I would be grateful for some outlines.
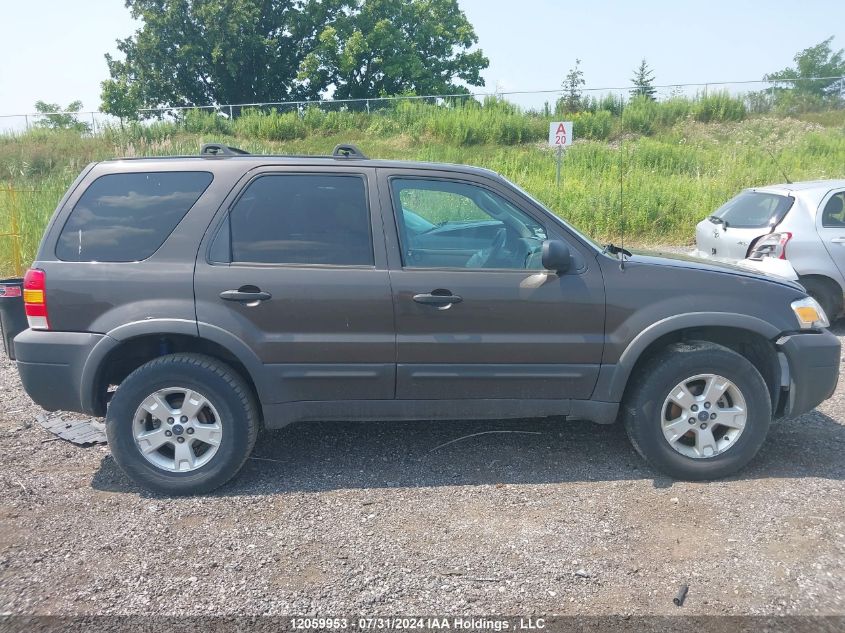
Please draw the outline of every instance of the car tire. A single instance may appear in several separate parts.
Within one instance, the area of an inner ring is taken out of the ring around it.
[[[723,346],[708,342],[688,342],[671,345],[651,358],[640,368],[627,389],[622,412],[626,430],[634,447],[652,466],[676,479],[689,480],[712,480],[734,474],[745,466],[756,454],[765,440],[772,418],[772,406],[769,391],[760,373],[745,357]],[[719,399],[709,398],[708,394],[720,394]]]
[[[808,295],[817,301],[821,306],[831,324],[838,317],[842,310],[843,297],[841,289],[836,282],[810,277],[805,278],[800,278],[799,281],[804,287]]]
[[[218,360],[203,355],[186,353],[162,356],[146,363],[131,373],[119,386],[108,407],[106,429],[109,445],[115,461],[133,482],[150,490],[168,495],[200,494],[210,492],[232,479],[242,467],[253,448],[260,425],[255,400],[249,387],[235,371]]]

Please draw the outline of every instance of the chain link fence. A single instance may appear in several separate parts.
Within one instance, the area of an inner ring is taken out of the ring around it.
[[[191,111],[213,112],[230,119],[247,109],[281,112],[303,111],[315,107],[325,112],[342,111],[372,112],[392,106],[401,101],[435,104],[459,104],[491,98],[505,99],[526,110],[549,113],[554,112],[557,101],[565,96],[566,91],[561,88],[544,90],[516,91],[500,90],[485,92],[414,96],[410,95],[353,99],[334,99],[248,103],[200,106],[196,105],[140,109],[137,116],[143,120],[177,120]],[[655,97],[660,102],[676,97],[701,97],[717,92],[744,98],[750,112],[767,112],[777,105],[779,94],[792,83],[826,82],[838,89],[838,100],[835,96],[831,103],[838,102],[838,107],[845,107],[845,77],[812,77],[793,80],[768,81],[764,80],[724,81],[654,85]],[[96,133],[105,127],[120,124],[120,119],[100,111],[80,111],[76,112],[58,111],[0,115],[0,133],[19,133],[41,125],[51,116],[71,116],[91,133]],[[579,90],[584,96],[599,101],[610,96],[625,101],[635,86],[626,85],[605,87],[584,87]]]

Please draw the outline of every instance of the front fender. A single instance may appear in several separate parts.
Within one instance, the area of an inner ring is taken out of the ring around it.
[[[620,402],[634,366],[644,351],[659,338],[673,332],[696,327],[726,327],[754,332],[771,341],[781,333],[775,326],[759,318],[744,314],[721,312],[692,312],[666,317],[655,322],[644,329],[631,340],[615,364],[603,364],[599,376],[592,399],[610,402]]]

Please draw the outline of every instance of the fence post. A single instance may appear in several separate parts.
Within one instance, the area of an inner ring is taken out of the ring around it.
[[[19,229],[20,225],[18,216],[17,193],[11,184],[7,184],[7,191],[9,195],[10,205],[10,231],[13,242],[12,253],[12,264],[15,276],[18,277],[22,276],[21,257],[21,242]]]
[[[368,114],[370,114],[370,101],[368,100],[366,100],[366,109]]]

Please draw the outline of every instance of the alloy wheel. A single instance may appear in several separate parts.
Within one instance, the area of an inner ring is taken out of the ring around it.
[[[136,446],[146,460],[160,469],[172,472],[190,472],[202,467],[210,461],[218,451],[223,433],[222,424],[218,412],[208,399],[198,391],[183,387],[174,386],[158,390],[148,396],[136,410],[133,421],[133,434]]]
[[[737,386],[727,378],[714,374],[699,374],[683,380],[672,389],[663,404],[661,424],[664,438],[676,452],[694,459],[710,458],[721,454],[733,447],[744,431],[747,419],[747,408],[745,398]]]

